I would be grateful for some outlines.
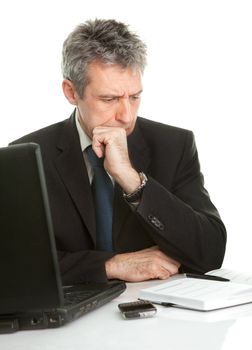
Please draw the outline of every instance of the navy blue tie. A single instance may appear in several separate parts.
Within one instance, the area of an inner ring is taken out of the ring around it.
[[[114,190],[112,182],[109,176],[105,170],[103,164],[104,158],[98,158],[90,145],[86,150],[90,163],[93,169],[94,175],[92,183],[92,189],[95,207],[96,223],[96,238],[97,244],[96,246],[97,250],[108,251],[112,251],[112,228],[113,206],[113,200]]]

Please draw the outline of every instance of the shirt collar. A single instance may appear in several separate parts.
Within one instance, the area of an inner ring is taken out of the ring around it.
[[[93,143],[92,142],[88,135],[85,133],[81,126],[78,117],[78,113],[76,109],[75,116],[75,121],[77,129],[79,136],[81,147],[82,152],[89,146]]]

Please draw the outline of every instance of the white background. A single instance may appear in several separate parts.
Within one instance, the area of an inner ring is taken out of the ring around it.
[[[61,74],[60,67],[62,42],[76,25],[90,18],[114,18],[130,24],[131,29],[137,32],[148,46],[148,65],[144,79],[144,92],[140,114],[144,117],[194,130],[206,186],[226,225],[228,233],[228,243],[224,267],[252,272],[252,208],[251,204],[252,192],[251,150],[252,146],[250,121],[252,114],[252,1],[236,0],[191,0],[156,0],[151,2],[132,0],[123,1],[115,0],[70,0],[39,1],[31,0],[1,0],[0,8],[0,146],[5,146],[12,140],[39,128],[67,118],[73,109],[64,98],[61,89]]]

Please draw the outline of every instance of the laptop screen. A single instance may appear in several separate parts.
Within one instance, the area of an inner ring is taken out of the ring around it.
[[[39,145],[32,143],[27,143],[0,148],[0,274],[1,278],[0,299],[0,314],[27,311],[40,308],[44,309],[59,306],[63,300],[61,284],[52,224],[41,155]]]

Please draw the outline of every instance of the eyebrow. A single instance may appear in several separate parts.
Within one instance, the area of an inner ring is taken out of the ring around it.
[[[103,95],[102,93],[102,95],[98,95],[99,98],[119,98],[124,96],[122,95],[106,94]],[[138,95],[142,93],[143,91],[142,89],[137,92],[130,95],[128,96],[130,97]]]

